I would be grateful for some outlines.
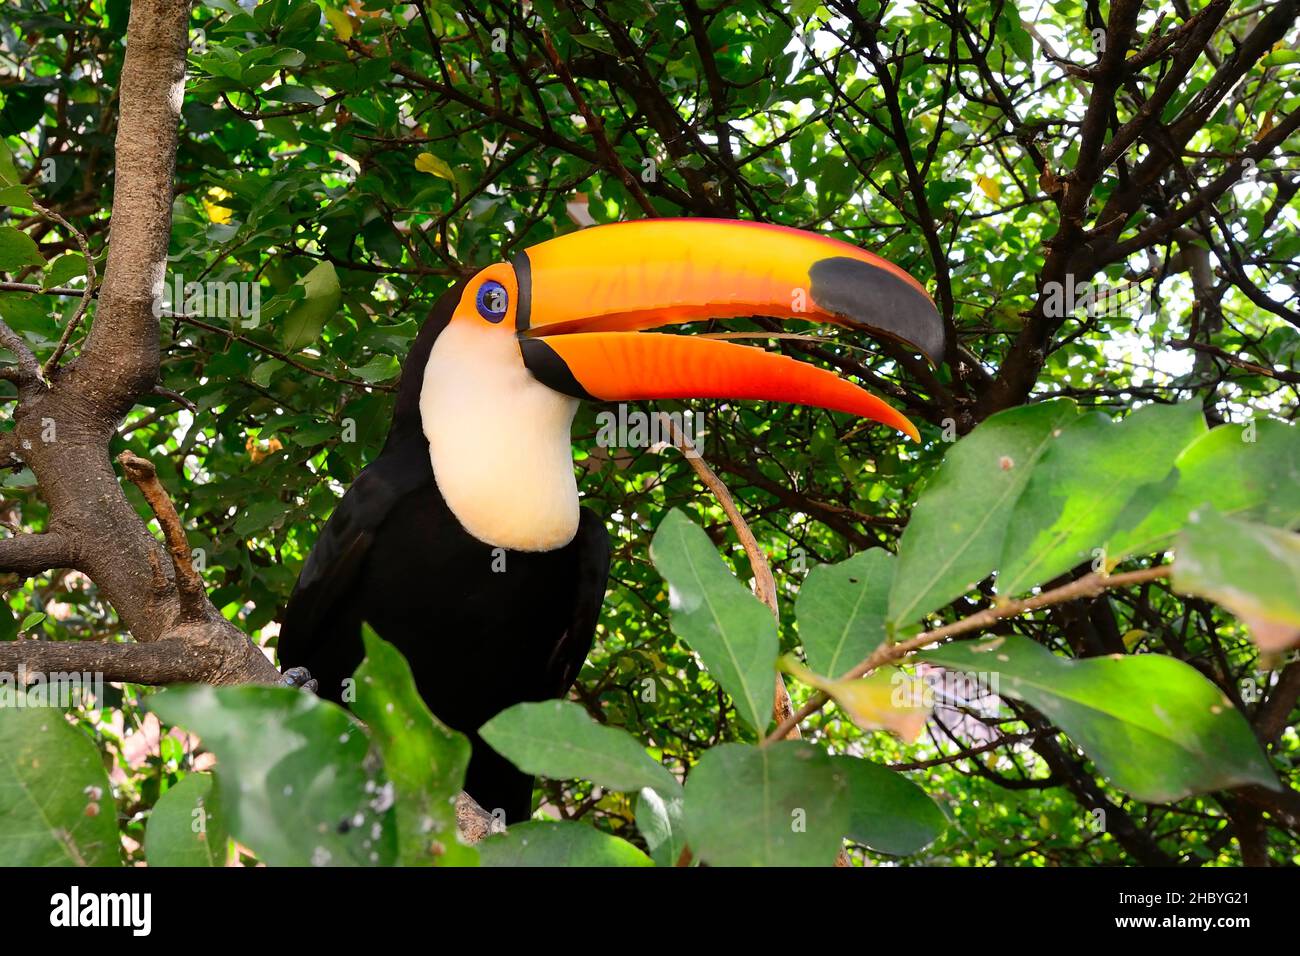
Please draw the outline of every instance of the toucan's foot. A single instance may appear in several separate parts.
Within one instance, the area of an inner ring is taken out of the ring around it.
[[[284,686],[301,688],[312,693],[318,693],[318,684],[306,667],[296,666],[284,671],[282,683]]]

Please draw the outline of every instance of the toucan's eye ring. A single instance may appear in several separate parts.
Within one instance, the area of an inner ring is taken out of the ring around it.
[[[478,311],[485,320],[493,323],[497,323],[503,320],[508,308],[508,293],[504,286],[498,282],[489,279],[481,285],[477,292],[476,302]]]

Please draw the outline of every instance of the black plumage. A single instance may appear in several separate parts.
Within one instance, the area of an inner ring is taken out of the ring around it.
[[[572,685],[592,644],[609,570],[609,543],[601,518],[584,507],[574,541],[551,552],[522,552],[495,548],[471,536],[454,517],[437,488],[420,419],[419,397],[426,364],[437,335],[446,327],[464,286],[458,286],[441,299],[421,330],[404,365],[392,425],[381,453],[358,477],[324,527],[305,564],[284,618],[278,645],[281,667],[308,667],[323,696],[339,701],[344,683],[363,658],[362,621],[406,655],[422,697],[439,720],[468,735],[474,748],[465,788],[485,809],[504,809],[508,823],[529,817],[532,780],[491,750],[475,733],[484,722],[514,703],[562,697]]]

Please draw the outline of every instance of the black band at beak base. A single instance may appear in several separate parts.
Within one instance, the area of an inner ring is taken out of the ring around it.
[[[578,399],[597,401],[578,381],[565,361],[543,340],[534,338],[520,338],[519,345],[525,365],[535,378],[544,385],[553,390]]]

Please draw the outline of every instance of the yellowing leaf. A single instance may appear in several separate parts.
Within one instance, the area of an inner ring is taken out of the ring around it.
[[[384,16],[384,11],[380,10],[373,11],[364,9],[364,6],[361,0],[349,0],[348,8],[351,15],[359,19],[366,18],[377,18]]]
[[[450,166],[443,160],[431,153],[424,152],[419,154],[415,162],[415,168],[419,171],[427,173],[454,183],[455,179],[454,174]]]
[[[1211,509],[1195,510],[1176,542],[1171,582],[1177,591],[1214,599],[1244,622],[1263,653],[1277,653],[1300,643],[1300,535],[1249,521],[1226,517]]]
[[[995,201],[1000,200],[1001,190],[1000,184],[995,180],[989,177],[979,174],[976,178],[976,184],[989,198]]]
[[[230,194],[217,186],[208,191],[202,202],[207,215],[210,221],[217,224],[228,224],[232,218],[233,210],[229,208],[219,205],[220,201],[229,198]]]
[[[834,680],[817,675],[787,655],[778,665],[797,679],[831,696],[862,730],[888,730],[907,743],[914,742],[923,730],[931,709],[928,689],[923,682],[904,674],[896,668],[883,668],[864,678],[845,680]]]
[[[1147,630],[1137,629],[1129,629],[1122,637],[1122,641],[1126,649],[1132,651],[1148,634]]]
[[[259,464],[269,456],[282,450],[283,446],[278,438],[273,437],[262,443],[255,438],[251,436],[246,441],[246,450],[253,464]]]
[[[353,37],[353,24],[347,12],[327,7],[323,10],[325,17],[334,29],[337,36],[345,42]]]
[[[1259,129],[1253,138],[1253,142],[1258,142],[1265,138],[1272,130],[1275,124],[1275,112],[1271,109],[1266,112]]]

